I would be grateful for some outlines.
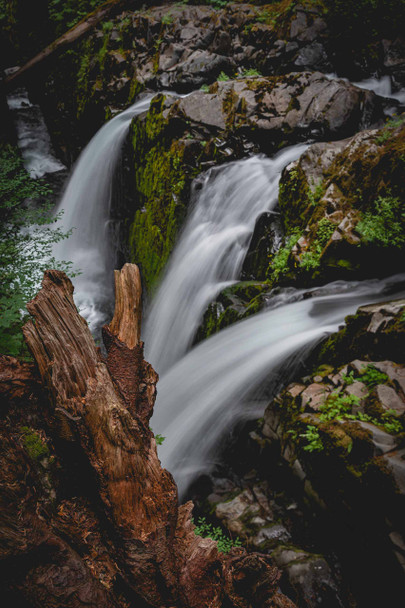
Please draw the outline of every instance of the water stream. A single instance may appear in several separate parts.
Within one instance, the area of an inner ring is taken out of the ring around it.
[[[18,145],[20,149],[25,168],[29,172],[31,177],[36,179],[52,173],[67,169],[55,156],[52,149],[51,140],[40,107],[30,101],[27,90],[23,87],[19,87],[7,96],[7,103],[13,119],[16,128]],[[19,68],[10,68],[4,71],[8,75],[14,72]]]
[[[263,156],[256,156],[210,170],[205,176],[201,189],[194,191],[189,217],[173,253],[161,284],[148,313],[144,335],[147,358],[159,373],[164,373],[185,354],[191,345],[205,309],[224,287],[237,280],[250,242],[257,218],[262,212],[274,210],[278,200],[278,185],[282,169],[292,161],[298,159],[308,146],[298,145],[284,150],[271,159]]]
[[[114,256],[108,231],[108,222],[111,208],[113,176],[119,160],[123,143],[133,117],[147,110],[154,94],[149,94],[112,119],[99,130],[83,151],[78,159],[63,195],[55,212],[63,211],[61,223],[66,231],[73,228],[73,233],[69,238],[59,243],[55,249],[55,256],[62,260],[69,260],[73,262],[73,267],[82,273],[75,278],[75,302],[86,319],[92,332],[100,328],[111,316],[113,293],[112,271],[114,267]]]
[[[246,406],[246,400],[250,392],[264,381],[269,382],[283,365],[283,376],[294,371],[298,359],[308,348],[330,332],[336,331],[347,315],[353,313],[361,304],[384,299],[385,290],[397,282],[399,278],[376,280],[352,283],[337,282],[323,288],[315,297],[277,307],[235,324],[199,345],[185,356],[160,379],[158,397],[151,424],[155,432],[167,437],[159,449],[159,456],[163,464],[174,476],[179,488],[180,495],[185,492],[189,484],[202,472],[209,470],[213,464],[221,435],[232,428],[241,417],[249,416]]]

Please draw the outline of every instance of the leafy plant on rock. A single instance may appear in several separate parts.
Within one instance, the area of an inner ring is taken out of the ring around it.
[[[390,195],[385,197],[379,196],[374,203],[373,208],[365,213],[362,218],[357,224],[356,229],[364,243],[384,247],[391,247],[400,248],[405,246],[405,206],[402,200]]]
[[[228,537],[223,531],[220,527],[215,527],[211,524],[206,522],[205,518],[202,517],[198,519],[197,524],[195,528],[195,534],[204,538],[210,538],[217,542],[218,550],[222,553],[227,553],[234,547],[238,547],[242,544],[239,538],[237,537],[234,539]]]

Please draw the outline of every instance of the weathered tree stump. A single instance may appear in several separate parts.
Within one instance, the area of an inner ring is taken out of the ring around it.
[[[108,553],[107,566],[110,578],[119,575],[133,595],[129,603],[123,605],[121,596],[115,596],[112,588],[103,596],[97,576],[97,559],[91,570],[82,575],[87,585],[86,605],[95,607],[110,602],[114,605],[198,608],[215,607],[256,608],[276,606],[292,607],[292,603],[277,591],[278,571],[271,566],[268,557],[257,554],[247,554],[244,549],[234,549],[227,555],[219,553],[215,542],[195,535],[191,518],[192,502],[178,508],[176,484],[170,474],[160,466],[155,441],[148,424],[155,400],[157,376],[153,369],[143,358],[143,345],[140,340],[141,300],[140,278],[137,266],[127,265],[115,274],[116,296],[115,316],[103,332],[107,353],[105,360],[95,345],[86,323],[77,311],[73,299],[73,285],[62,272],[46,271],[40,292],[27,306],[32,318],[24,327],[24,336],[37,363],[43,384],[47,388],[52,406],[51,416],[63,421],[52,428],[62,441],[67,440],[77,446],[96,481],[91,499],[95,511],[103,514],[97,525],[106,537],[103,552]],[[64,601],[64,592],[73,586],[69,582],[60,589],[60,604],[41,598],[42,607],[79,605]],[[83,518],[93,518],[85,508]],[[72,501],[68,501],[64,509],[72,509]],[[66,560],[70,549],[65,547]]]

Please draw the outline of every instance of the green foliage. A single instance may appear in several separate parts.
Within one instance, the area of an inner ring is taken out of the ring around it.
[[[173,15],[169,12],[164,15],[163,16],[161,21],[163,25],[167,25],[172,24],[174,19]]]
[[[319,452],[323,450],[324,446],[320,436],[319,431],[316,426],[312,425],[308,425],[304,433],[300,434],[300,438],[301,437],[306,440],[306,444],[303,449],[309,452]]]
[[[242,71],[241,76],[241,78],[252,77],[261,77],[262,75],[262,73],[256,69],[252,68],[250,69],[249,69]]]
[[[23,446],[30,458],[34,461],[39,461],[50,456],[49,448],[38,432],[24,425],[21,429],[22,434],[21,438]]]
[[[107,33],[111,32],[114,27],[114,25],[112,21],[107,21],[102,23],[102,29],[103,33]]]
[[[234,547],[238,547],[242,544],[239,538],[232,539],[225,535],[224,531],[219,527],[215,527],[211,524],[207,523],[205,518],[199,518],[196,525],[195,530],[195,534],[204,538],[210,538],[217,542],[218,550],[222,553],[227,553]]]
[[[387,433],[398,433],[404,430],[403,426],[396,416],[395,411],[389,410],[383,413],[378,417],[374,417],[359,410],[353,412],[353,407],[360,406],[360,398],[355,395],[333,392],[319,408],[320,414],[318,418],[320,423],[326,423],[336,421],[358,421],[367,422],[383,428]],[[308,424],[306,428],[305,432],[298,435],[307,441],[303,449],[310,452],[318,452],[323,451],[324,447],[319,430],[316,426]],[[366,380],[367,385],[371,388],[385,380],[386,381],[388,377],[369,365],[360,378],[362,381]],[[343,377],[346,384],[352,384],[355,380],[353,372]],[[352,446],[352,442],[347,448],[350,453]]]
[[[355,382],[355,378],[354,371],[352,371],[348,374],[342,374],[342,379],[346,386],[347,385],[351,385]]]
[[[385,125],[380,131],[378,136],[376,138],[376,142],[379,144],[383,144],[390,140],[392,136],[392,132],[397,128],[401,127],[405,120],[405,113],[399,117],[395,115],[387,120]]]
[[[226,7],[228,3],[228,0],[206,0],[206,3],[214,7],[216,10],[220,10]]]
[[[204,92],[205,93],[209,93],[210,88],[209,85],[205,84],[203,84],[200,88],[200,90]]]
[[[217,79],[218,82],[229,81],[230,79],[230,78],[225,72],[221,71]]]
[[[165,437],[160,434],[156,434],[158,435],[155,435],[155,440],[157,445],[162,445],[165,439]]]
[[[325,217],[319,221],[317,228],[316,237],[312,244],[310,249],[301,255],[300,265],[304,270],[308,271],[317,269],[320,265],[322,251],[330,239],[336,227],[334,223]]]
[[[289,257],[293,248],[300,238],[300,234],[296,229],[287,239],[284,247],[281,247],[277,252],[270,263],[269,267],[269,271],[277,282],[280,276],[288,271],[289,267],[288,263]]]
[[[360,379],[363,383],[367,385],[368,388],[373,388],[379,384],[384,384],[389,382],[389,377],[384,373],[378,370],[375,366],[371,365],[367,365],[367,367],[360,372]]]
[[[401,200],[392,196],[381,197],[380,195],[375,202],[372,210],[366,212],[358,223],[356,229],[365,243],[385,247],[391,247],[402,248],[405,244],[405,206]]]
[[[321,413],[320,418],[321,423],[333,420],[341,420],[346,417],[352,415],[352,410],[353,406],[357,406],[361,403],[359,397],[352,395],[343,395],[335,392],[330,395],[322,406],[319,408]]]
[[[71,263],[56,262],[52,254],[53,245],[68,236],[60,228],[52,226],[60,217],[52,217],[50,205],[45,201],[50,192],[44,184],[39,181],[31,179],[24,168],[17,150],[7,145],[0,148],[0,332],[0,352],[16,356],[22,353],[23,341],[20,329],[25,315],[24,306],[35,294],[41,281],[44,270],[48,268],[56,268],[67,272],[71,270]],[[42,198],[42,204],[38,203]]]
[[[316,186],[314,181],[312,181],[312,184],[313,188],[309,187],[307,195],[310,206],[315,207],[319,202],[322,197],[324,190],[323,182],[321,180]]]
[[[49,17],[57,26],[58,33],[63,33],[65,30],[73,27],[89,13],[93,11],[104,3],[106,0],[49,0],[48,5]]]

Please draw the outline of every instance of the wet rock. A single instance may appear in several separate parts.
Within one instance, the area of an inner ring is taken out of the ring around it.
[[[260,530],[253,540],[253,545],[262,551],[268,550],[277,545],[281,543],[286,543],[291,540],[291,536],[285,527],[281,524],[274,524],[273,525],[269,525],[260,528]]]
[[[391,410],[395,411],[398,416],[404,415],[405,411],[405,403],[403,399],[398,395],[394,389],[389,386],[385,385],[378,385],[375,389],[375,394],[378,401],[381,406],[384,410]]]
[[[364,383],[357,381],[352,384],[346,386],[345,391],[348,395],[353,395],[359,399],[360,400],[360,404],[365,400],[369,393],[369,391],[367,387]]]
[[[372,424],[367,422],[360,421],[356,423],[371,433],[375,451],[375,454],[378,456],[394,451],[398,444],[398,438],[391,434]]]
[[[328,389],[325,385],[321,384],[313,383],[308,386],[301,394],[302,406],[311,411],[319,411],[320,406],[324,404],[329,393]]]

